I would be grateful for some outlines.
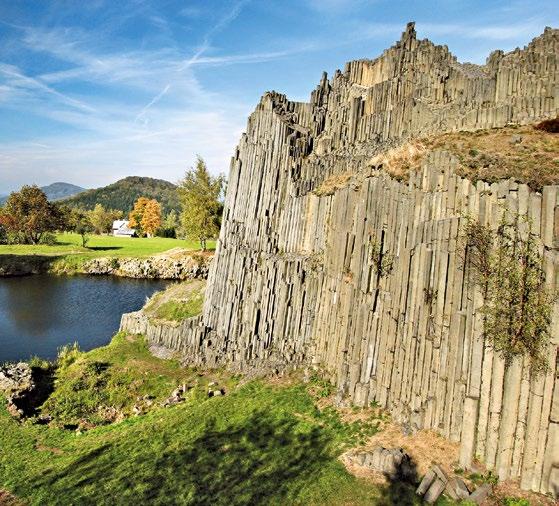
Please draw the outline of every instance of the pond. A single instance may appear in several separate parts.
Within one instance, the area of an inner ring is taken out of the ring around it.
[[[119,328],[120,320],[123,313],[139,310],[153,293],[164,288],[169,282],[161,280],[140,280],[107,276],[56,276],[47,274],[15,278],[0,278],[0,362],[25,360],[35,355],[44,358],[51,359],[56,357],[58,348],[69,343],[78,342],[81,349],[87,350],[107,344]]]

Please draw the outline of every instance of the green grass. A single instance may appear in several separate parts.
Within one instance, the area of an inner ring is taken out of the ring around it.
[[[201,313],[203,305],[204,297],[202,292],[198,291],[193,293],[189,299],[185,301],[177,300],[171,300],[166,302],[159,306],[155,312],[155,317],[162,320],[180,322],[186,319],[197,315]]]
[[[81,247],[81,238],[78,234],[70,233],[61,233],[56,235],[57,244],[51,246],[47,245],[0,245],[0,267],[20,263],[36,265],[39,271],[49,270],[50,272],[72,274],[80,271],[84,263],[94,258],[100,257],[141,258],[164,252],[174,248],[182,248],[194,251],[199,250],[199,242],[158,237],[150,238],[130,238],[91,235],[86,248]],[[215,249],[215,241],[208,241],[208,249]]]
[[[150,355],[142,338],[130,339],[118,334],[110,345],[81,355],[71,350],[59,373],[55,389],[44,409],[55,415],[52,402],[68,407],[83,405],[83,397],[108,399],[124,410],[142,393],[147,392],[159,399],[166,396],[177,384],[198,382],[187,396],[186,402],[170,408],[155,407],[145,415],[125,418],[122,422],[97,426],[80,434],[59,427],[17,422],[10,417],[0,400],[0,486],[30,504],[44,505],[163,504],[229,505],[275,504],[279,505],[348,504],[420,504],[411,490],[393,486],[379,487],[349,474],[337,458],[344,449],[357,444],[377,430],[377,419],[345,424],[333,408],[319,409],[308,385],[295,382],[274,385],[255,380],[238,387],[237,380],[220,371],[200,371],[180,368],[176,362],[157,359]],[[75,381],[85,370],[92,379],[112,377],[112,381],[102,381],[91,389],[79,388]],[[222,397],[206,397],[207,382],[216,380],[228,393]]]
[[[157,360],[151,355],[142,338],[136,338],[117,333],[109,345],[95,349],[86,353],[77,351],[76,347],[67,347],[65,352],[59,356],[54,392],[44,404],[42,413],[51,415],[59,425],[95,425],[107,423],[120,415],[129,416],[139,397],[150,395],[155,403],[164,400],[177,385],[185,383],[204,387],[192,370],[181,368],[176,360]]]
[[[89,258],[104,256],[127,257],[145,257],[179,247],[192,250],[200,249],[199,242],[158,237],[148,238],[126,238],[120,237],[91,235],[86,249],[82,247],[81,238],[78,234],[70,233],[61,233],[56,235],[57,244],[52,246],[44,245],[0,245],[0,254],[19,255],[42,255],[55,256],[76,255]],[[209,248],[213,250],[216,241],[209,241]]]

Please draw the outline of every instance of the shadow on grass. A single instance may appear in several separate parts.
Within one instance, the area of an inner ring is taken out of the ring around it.
[[[55,495],[62,503],[97,504],[176,504],[221,505],[293,504],[301,487],[319,475],[322,467],[332,456],[328,449],[330,440],[318,426],[301,433],[299,423],[291,417],[276,418],[265,412],[257,412],[247,419],[218,428],[213,420],[207,423],[202,433],[195,438],[185,440],[177,435],[165,442],[170,434],[151,434],[151,438],[144,441],[134,441],[132,447],[116,442],[110,446],[104,445],[72,462],[65,469],[45,472],[33,482],[36,488],[56,489],[70,495],[65,497]]]
[[[422,504],[422,500],[416,495],[415,491],[419,482],[419,477],[416,464],[411,457],[408,463],[408,468],[405,476],[392,477],[389,475],[385,474],[388,484],[381,490],[378,501],[374,503],[380,506],[413,506]]]
[[[94,246],[92,247],[88,247],[87,249],[94,251],[104,251],[119,250],[124,248],[120,246]]]

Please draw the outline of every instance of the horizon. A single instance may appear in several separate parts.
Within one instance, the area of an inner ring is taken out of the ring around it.
[[[84,7],[69,7],[62,0],[36,6],[1,2],[0,25],[0,195],[6,195],[26,184],[48,185],[59,181],[91,189],[105,186],[129,176],[151,177],[176,183],[201,154],[213,174],[229,172],[229,161],[249,116],[265,91],[276,90],[293,100],[306,101],[325,70],[331,76],[348,61],[375,58],[398,40],[408,21],[415,21],[418,36],[447,46],[459,61],[483,64],[492,50],[510,51],[526,45],[547,26],[557,26],[558,16],[554,2],[542,0],[535,2],[436,2],[436,12],[432,4],[404,2],[397,5],[383,1],[313,0],[276,2],[272,1],[188,2],[168,1],[163,7],[151,1],[131,0],[117,6],[103,0],[97,0]]]

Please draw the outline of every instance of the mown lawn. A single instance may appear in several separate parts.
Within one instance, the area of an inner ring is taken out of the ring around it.
[[[345,448],[356,445],[376,430],[378,420],[345,423],[333,408],[318,408],[310,386],[292,381],[272,384],[254,380],[239,387],[236,378],[225,379],[225,373],[179,368],[175,362],[163,361],[149,355],[142,338],[132,339],[120,334],[109,346],[80,355],[74,362],[66,364],[53,394],[61,407],[69,409],[84,396],[98,395],[89,390],[80,395],[77,387],[69,388],[69,376],[78,377],[80,371],[92,371],[87,364],[104,362],[103,374],[110,372],[111,382],[97,384],[97,390],[119,390],[115,402],[127,403],[116,380],[121,376],[130,390],[128,403],[133,402],[137,394],[150,390],[158,399],[177,384],[198,380],[182,404],[167,408],[155,407],[145,415],[129,417],[118,423],[101,425],[81,433],[53,426],[22,424],[11,418],[0,400],[0,486],[30,504],[45,505],[131,504],[180,505],[305,505],[418,504],[411,489],[403,493],[401,488],[381,487],[350,475],[337,458]],[[226,389],[226,396],[209,398],[205,394],[209,380],[215,380]]]
[[[73,274],[81,272],[85,262],[97,257],[116,257],[141,258],[164,252],[176,248],[180,248],[193,251],[199,251],[199,243],[195,241],[190,241],[166,238],[125,238],[121,237],[92,235],[85,249],[81,246],[81,238],[78,234],[68,233],[56,234],[57,243],[51,246],[47,245],[0,245],[0,271],[3,267],[10,272],[11,266],[28,265],[35,266],[36,271],[43,272],[47,271],[57,274]],[[208,241],[208,249],[215,249],[215,241]]]
[[[0,245],[0,255],[47,255],[51,256],[74,255],[90,258],[102,256],[135,257],[145,257],[179,247],[191,250],[197,250],[201,248],[197,241],[191,241],[159,237],[147,238],[131,238],[91,235],[87,247],[83,249],[81,238],[78,234],[70,233],[61,233],[56,235],[57,244],[52,246],[44,245]],[[208,247],[212,250],[215,246],[215,241],[208,241]]]

